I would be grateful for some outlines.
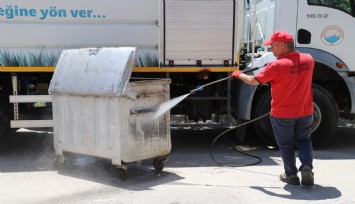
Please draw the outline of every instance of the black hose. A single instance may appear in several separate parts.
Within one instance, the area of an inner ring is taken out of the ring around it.
[[[231,145],[231,142],[230,142],[224,137],[226,144],[231,148],[237,152],[246,156],[252,157],[256,159],[257,159],[257,161],[249,164],[241,165],[227,165],[216,161],[213,155],[212,151],[216,142],[219,138],[223,136],[227,133],[231,131],[236,129],[254,122],[263,118],[269,115],[270,113],[269,111],[268,113],[263,115],[259,117],[249,121],[236,126],[225,131],[220,134],[212,141],[210,149],[210,155],[213,161],[219,165],[223,166],[234,167],[241,167],[254,165],[258,164],[262,162],[262,160],[260,157],[243,152],[242,151],[237,149],[234,145]]]

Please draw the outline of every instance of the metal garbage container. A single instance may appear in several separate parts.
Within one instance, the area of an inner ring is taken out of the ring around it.
[[[171,150],[170,123],[170,114],[168,113],[157,119],[151,119],[158,105],[170,99],[170,79],[134,79],[130,77],[137,52],[136,48],[123,47],[121,48],[79,49],[63,51],[60,57],[50,84],[49,91],[52,97],[54,129],[54,147],[59,161],[64,162],[63,152],[67,152],[109,159],[118,166],[122,177],[127,176],[127,164],[152,158],[154,167],[158,172],[164,168],[163,163]]]

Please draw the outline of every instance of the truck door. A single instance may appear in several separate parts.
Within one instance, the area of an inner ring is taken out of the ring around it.
[[[355,67],[355,62],[352,55],[345,53],[351,53],[354,46],[353,40],[353,36],[355,36],[355,27],[353,26],[355,22],[354,15],[354,0],[346,0],[342,1],[330,0],[325,0],[321,1],[315,0],[303,0],[299,2],[297,28],[298,36],[296,42],[298,47],[310,47],[324,51],[340,58],[349,67]]]
[[[169,64],[191,66],[199,65],[219,66],[223,65],[226,59],[230,64],[234,64],[234,23],[235,1],[227,0],[164,0],[163,5],[164,15],[163,13],[164,31],[163,36],[164,40],[163,57],[163,65]]]

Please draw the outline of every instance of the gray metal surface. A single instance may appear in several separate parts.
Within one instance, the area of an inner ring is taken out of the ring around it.
[[[170,113],[156,119],[151,118],[155,108],[160,104],[170,99],[170,79],[136,80],[130,82],[130,77],[136,52],[136,48],[102,48],[100,49],[87,49],[67,50],[61,55],[49,88],[52,94],[54,134],[54,147],[57,155],[61,156],[66,152],[75,153],[109,159],[117,166],[126,167],[125,163],[133,162],[152,158],[166,156],[171,151],[170,128]],[[151,111],[141,112],[135,110],[145,108]]]
[[[109,96],[117,95],[122,95],[129,80],[134,65],[136,53],[136,48],[130,47],[121,47],[119,48],[99,48],[75,49],[63,51],[59,59],[49,87],[50,92],[54,94],[58,94],[62,93],[74,95]]]

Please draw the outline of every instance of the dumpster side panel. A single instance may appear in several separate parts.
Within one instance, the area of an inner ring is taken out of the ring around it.
[[[107,125],[108,133],[108,145],[109,155],[107,158],[111,159],[113,164],[120,165],[121,165],[121,155],[122,145],[121,138],[128,132],[127,127],[127,121],[126,119],[128,116],[129,109],[128,109],[124,107],[129,107],[129,104],[125,104],[130,101],[122,100],[122,98],[114,98],[110,97],[108,101],[108,127]]]
[[[125,108],[129,108],[130,107],[120,101],[120,98],[116,97],[90,97],[63,95],[64,94],[58,95],[54,94],[53,99],[54,109],[53,113],[57,121],[54,126],[55,142],[55,150],[58,155],[62,155],[63,151],[111,159],[115,164],[120,165],[121,163],[120,153],[121,149],[120,140],[120,134],[124,134],[128,130],[121,129],[128,125],[119,119],[127,115]]]
[[[60,139],[61,135],[60,131],[59,131],[58,127],[61,122],[59,120],[59,115],[60,113],[56,110],[60,110],[58,107],[57,95],[53,95],[51,96],[52,100],[52,106],[53,112],[52,110],[53,117],[53,121],[56,121],[54,122],[53,133],[54,147],[56,155],[63,155],[63,153],[59,147],[59,143],[63,140]]]
[[[153,108],[152,111],[146,111],[137,113],[133,111],[130,111],[129,122],[129,136],[122,137],[123,144],[127,144],[122,149],[122,160],[126,162],[132,162],[165,155],[169,154],[171,149],[170,128],[170,114],[168,113],[158,119],[153,120],[152,117],[154,110]],[[169,81],[162,79],[161,80],[147,81],[131,82],[131,86],[137,94],[137,98],[134,102],[133,108],[138,109],[142,109],[145,107],[156,107],[170,98],[169,89]]]

